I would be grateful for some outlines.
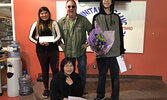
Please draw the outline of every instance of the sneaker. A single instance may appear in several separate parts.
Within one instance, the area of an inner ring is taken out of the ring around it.
[[[101,98],[96,98],[93,100],[105,100],[105,97]]]
[[[44,90],[43,94],[42,95],[43,98],[46,99],[49,97],[50,93],[50,91],[48,90]]]

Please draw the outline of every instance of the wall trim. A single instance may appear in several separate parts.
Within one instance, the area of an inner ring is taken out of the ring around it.
[[[148,75],[120,75],[120,79],[140,79],[153,80],[162,80],[162,76],[158,76]],[[98,78],[98,74],[87,74],[87,78]],[[42,74],[40,73],[38,73],[38,76],[37,81],[42,81]],[[110,79],[110,75],[107,75],[107,79]],[[52,74],[49,74],[50,77],[52,77]]]

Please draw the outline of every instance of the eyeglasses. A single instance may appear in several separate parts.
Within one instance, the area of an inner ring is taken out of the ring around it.
[[[73,8],[77,7],[75,5],[69,6],[71,5],[67,6],[70,10],[71,6]]]

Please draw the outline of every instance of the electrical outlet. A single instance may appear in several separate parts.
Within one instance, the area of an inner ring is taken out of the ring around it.
[[[129,64],[129,70],[132,70],[132,66],[133,65]]]
[[[96,64],[93,64],[93,68],[96,69]]]

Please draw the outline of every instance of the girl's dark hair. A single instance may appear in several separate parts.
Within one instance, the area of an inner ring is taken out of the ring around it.
[[[41,7],[38,12],[38,15],[39,21],[42,21],[40,17],[40,13],[43,11],[47,11],[49,14],[49,19],[48,20],[52,19],[51,18],[51,14],[48,8],[46,7]]]
[[[40,9],[39,7],[38,16],[38,21],[36,27],[36,34],[39,35],[40,35],[42,30],[44,30],[44,23],[48,25],[48,26],[51,31],[52,23],[51,14],[48,8],[46,7],[41,7]],[[47,21],[43,21],[40,17],[40,13],[43,11],[47,11],[49,14],[49,19]]]
[[[64,58],[61,62],[61,66],[60,64],[61,70],[63,73],[64,71],[64,66],[68,63],[72,63],[73,67],[74,65],[74,69],[73,73],[75,70],[75,58],[71,58],[67,57],[68,58]]]

